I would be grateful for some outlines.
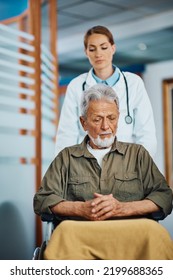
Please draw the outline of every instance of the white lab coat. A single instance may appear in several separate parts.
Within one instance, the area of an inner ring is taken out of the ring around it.
[[[134,121],[130,124],[126,124],[125,117],[127,114],[126,89],[124,79],[122,74],[120,71],[120,77],[117,83],[113,87],[117,94],[119,99],[120,109],[119,107],[120,113],[117,134],[117,138],[119,141],[142,144],[149,152],[152,157],[155,155],[157,146],[155,127],[152,109],[149,98],[142,80],[138,75],[128,72],[124,73],[127,80],[129,95],[129,108],[130,114]],[[81,97],[83,93],[82,85],[86,81],[85,90],[96,84],[96,82],[92,75],[91,70],[87,73],[82,74],[75,78],[69,83],[62,108],[56,137],[56,151],[55,149],[56,156],[64,147],[73,145],[81,142],[86,134],[81,126],[79,118],[81,110],[80,109]]]

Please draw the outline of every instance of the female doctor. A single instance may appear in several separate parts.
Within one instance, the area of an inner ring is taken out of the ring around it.
[[[84,37],[84,44],[86,56],[87,56],[92,67],[88,73],[82,74],[75,78],[69,83],[62,108],[56,137],[56,154],[65,147],[73,145],[82,142],[85,135],[85,133],[80,123],[80,108],[81,96],[84,90],[87,89],[97,83],[105,83],[112,87],[116,92],[119,98],[120,108],[120,114],[117,133],[117,140],[125,142],[132,142],[142,144],[149,152],[152,157],[155,156],[157,144],[155,132],[155,127],[152,109],[149,99],[142,80],[138,75],[127,72],[123,73],[120,71],[118,67],[112,64],[113,56],[116,52],[116,48],[112,34],[105,26],[95,26],[87,31]]]

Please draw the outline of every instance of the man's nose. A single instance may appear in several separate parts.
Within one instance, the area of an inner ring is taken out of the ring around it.
[[[109,129],[109,124],[107,119],[105,117],[102,121],[102,127],[101,128],[105,130]]]

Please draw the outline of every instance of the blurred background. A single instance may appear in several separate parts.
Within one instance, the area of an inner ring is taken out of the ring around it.
[[[0,0],[0,194],[0,242],[1,246],[0,259],[31,259],[35,247],[41,243],[45,233],[45,229],[40,220],[33,212],[32,200],[35,192],[39,186],[41,178],[54,157],[55,137],[58,120],[65,94],[66,88],[71,79],[84,72],[89,70],[90,66],[84,52],[83,39],[85,32],[94,25],[105,25],[113,34],[117,49],[114,59],[114,64],[124,71],[130,71],[140,75],[144,81],[153,108],[158,144],[158,151],[154,160],[162,173],[166,176],[169,183],[173,188],[173,165],[172,161],[173,153],[173,27],[173,0],[97,0],[93,1],[79,0]],[[162,223],[168,230],[173,238],[172,214],[160,223]]]

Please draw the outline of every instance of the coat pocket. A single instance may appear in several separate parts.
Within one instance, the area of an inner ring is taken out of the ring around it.
[[[144,198],[144,196],[143,187],[139,178],[137,174],[137,172],[127,172],[127,173],[120,175],[122,174],[117,174],[114,176],[115,182],[115,187],[117,198],[118,199],[121,201],[127,201],[140,200]]]
[[[83,177],[77,176],[79,177],[73,177],[69,179],[68,186],[67,195],[67,199],[71,200],[80,201],[84,201],[92,199],[93,197],[94,190],[92,186],[92,177],[86,176],[87,177],[81,176]]]

